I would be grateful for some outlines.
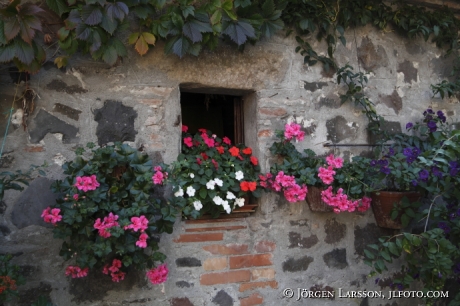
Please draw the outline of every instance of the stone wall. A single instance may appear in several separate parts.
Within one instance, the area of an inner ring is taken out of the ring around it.
[[[143,57],[132,55],[115,68],[83,58],[75,59],[65,71],[48,64],[30,80],[30,87],[36,91],[35,110],[29,116],[26,130],[21,125],[21,113],[15,113],[14,127],[8,133],[1,165],[5,169],[27,169],[30,164],[40,164],[46,160],[49,164],[46,178],[36,178],[24,192],[8,191],[0,210],[1,253],[14,253],[14,263],[21,265],[28,282],[21,289],[21,298],[17,305],[28,305],[41,294],[49,296],[56,305],[363,305],[415,305],[416,301],[351,298],[338,297],[339,290],[380,290],[387,295],[390,281],[375,283],[375,278],[368,278],[369,269],[363,262],[363,247],[380,236],[394,233],[376,226],[372,213],[312,213],[305,203],[290,204],[275,194],[263,195],[255,216],[215,222],[177,221],[173,234],[161,236],[161,251],[166,253],[170,276],[165,285],[155,286],[147,283],[143,274],[130,271],[124,282],[114,283],[102,274],[93,273],[84,279],[67,279],[64,274],[66,265],[58,255],[61,242],[53,238],[51,230],[39,217],[42,210],[54,201],[54,196],[48,191],[51,180],[62,177],[61,165],[64,161],[73,159],[75,149],[89,142],[103,144],[112,141],[126,141],[138,148],[142,147],[156,163],[173,161],[180,150],[180,90],[243,95],[246,126],[245,137],[259,159],[264,172],[268,170],[272,161],[268,148],[274,140],[274,132],[288,122],[297,121],[309,132],[304,142],[296,144],[300,149],[310,148],[321,154],[334,152],[348,158],[354,155],[365,154],[368,147],[324,147],[324,143],[367,144],[366,117],[352,105],[341,105],[339,96],[345,89],[336,83],[333,73],[324,71],[320,66],[308,67],[303,64],[303,58],[294,52],[296,44],[294,38],[281,35],[248,48],[242,53],[230,46],[223,47],[213,53],[205,52],[198,58],[165,56],[161,44]],[[391,129],[400,130],[408,122],[419,117],[428,106],[445,111],[452,122],[459,122],[458,99],[443,100],[433,96],[429,86],[448,76],[452,61],[443,57],[443,51],[422,40],[406,40],[393,33],[380,33],[370,26],[347,32],[347,46],[337,45],[336,59],[341,66],[348,63],[358,70],[370,72],[367,93],[376,104],[377,112],[391,122]],[[0,100],[3,111],[10,109],[15,92],[24,91],[24,82],[16,86],[3,68],[0,77],[2,86]],[[335,292],[335,299],[304,299],[297,302],[297,288]],[[293,288],[295,295],[291,300],[282,296],[285,288]],[[5,132],[6,119],[2,117],[1,135]],[[315,48],[325,48],[315,41],[311,41]]]

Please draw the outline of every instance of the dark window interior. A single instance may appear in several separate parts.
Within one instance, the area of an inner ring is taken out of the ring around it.
[[[226,95],[181,92],[181,102],[182,124],[189,127],[189,132],[193,134],[197,133],[199,128],[204,128],[210,130],[219,137],[227,136],[232,140],[232,144],[242,142],[238,135],[242,132],[241,120],[241,98],[236,96]]]

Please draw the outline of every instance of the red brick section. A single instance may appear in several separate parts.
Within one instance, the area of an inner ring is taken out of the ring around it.
[[[184,297],[182,298],[174,298],[170,300],[170,306],[194,306],[188,298]]]
[[[255,245],[255,249],[257,253],[267,253],[275,251],[276,245],[274,242],[269,241],[260,241]]]
[[[273,132],[270,130],[264,129],[266,130],[260,130],[258,133],[258,137],[260,138],[264,138],[273,136]]]
[[[245,219],[241,218],[230,218],[228,219],[218,219],[204,220],[200,219],[196,220],[184,220],[185,224],[202,224],[217,223],[236,222],[245,222]]]
[[[226,257],[220,257],[216,258],[209,258],[204,261],[203,266],[204,270],[208,271],[211,270],[221,270],[226,269],[228,265],[228,261]]]
[[[198,242],[215,241],[219,241],[223,240],[223,233],[206,233],[204,234],[183,234],[178,237],[178,238],[174,239],[174,242],[178,243],[185,242]]]
[[[285,115],[287,113],[285,109],[283,108],[260,108],[259,111],[262,114],[269,116],[273,116],[277,117]]]
[[[200,284],[203,285],[228,284],[226,283],[237,283],[250,281],[251,277],[251,270],[239,270],[237,271],[233,271],[217,273],[209,273],[201,275],[200,280]]]
[[[270,287],[274,289],[278,289],[278,285],[277,281],[271,280],[273,281],[258,282],[244,283],[240,285],[239,291],[242,292],[258,288]]]
[[[184,231],[189,232],[197,232],[216,231],[223,231],[236,230],[245,229],[248,227],[246,226],[239,225],[237,226],[229,226],[211,227],[193,228],[188,228]]]
[[[212,245],[208,245],[203,247],[204,250],[210,252],[211,254],[218,255],[234,255],[247,254],[248,252],[248,245],[244,244],[233,244],[221,245],[216,244]]]
[[[248,297],[244,298],[240,298],[240,306],[249,306],[258,305],[262,304],[264,300],[262,296],[258,293],[254,293]]]
[[[247,267],[260,266],[266,266],[273,265],[272,258],[273,254],[259,254],[257,255],[250,255],[234,256],[229,258],[229,261],[230,269],[238,269]]]

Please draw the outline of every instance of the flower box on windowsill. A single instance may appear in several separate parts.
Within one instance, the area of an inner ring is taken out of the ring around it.
[[[196,219],[200,220],[221,219],[242,218],[248,217],[255,212],[257,207],[259,205],[255,203],[251,204],[247,204],[253,202],[250,197],[246,197],[248,198],[245,198],[245,202],[244,206],[235,208],[230,214],[225,213],[225,212],[220,214],[217,218],[213,218],[210,214],[205,214]]]

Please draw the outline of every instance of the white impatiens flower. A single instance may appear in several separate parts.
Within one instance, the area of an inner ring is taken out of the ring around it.
[[[214,203],[217,205],[221,205],[223,201],[223,199],[221,197],[217,196],[216,195],[213,199]]]
[[[232,192],[228,191],[226,197],[228,200],[231,200],[236,198],[234,194]]]
[[[185,194],[184,193],[183,189],[179,187],[179,190],[176,192],[174,194],[175,197],[181,197]]]
[[[235,204],[239,206],[240,207],[244,206],[244,202],[245,202],[244,198],[238,198],[235,200]]]
[[[206,185],[207,189],[212,190],[214,190],[215,184],[216,184],[214,180],[210,180],[210,181],[206,183]]]
[[[195,210],[199,211],[201,210],[203,206],[201,202],[202,201],[196,200],[198,201],[194,201],[193,203]]]
[[[228,213],[226,214],[230,214],[231,210],[231,208],[229,204],[228,205],[228,201],[223,201],[222,203],[223,209]]]
[[[237,171],[235,174],[235,178],[238,180],[242,180],[244,177],[244,173],[241,171]]]
[[[224,186],[223,185],[223,181],[218,178],[215,178],[214,180],[215,184],[219,186],[220,187]]]
[[[186,192],[189,197],[193,197],[195,194],[196,190],[191,186],[187,187],[187,188]]]
[[[190,173],[190,177],[193,178],[196,176],[192,173]]]

